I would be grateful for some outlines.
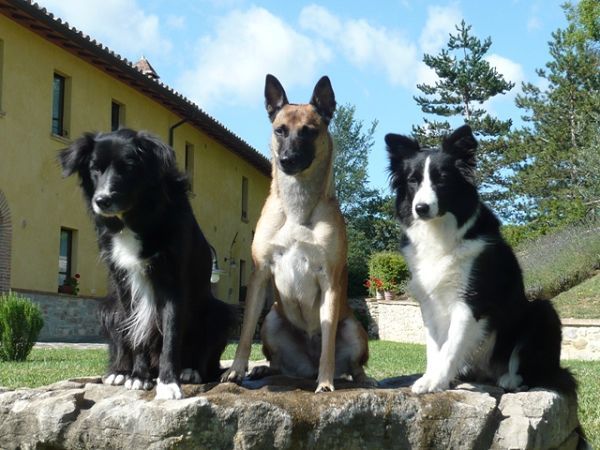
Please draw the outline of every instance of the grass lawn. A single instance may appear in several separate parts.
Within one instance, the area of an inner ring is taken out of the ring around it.
[[[600,272],[594,276],[570,289],[554,297],[552,301],[562,318],[595,319],[600,319]]]
[[[0,362],[0,386],[12,388],[23,387],[38,387],[69,378],[98,375],[104,372],[107,354],[105,350],[49,349],[34,348],[27,361],[15,363]],[[370,341],[370,357],[367,373],[377,379],[409,374],[422,373],[425,367],[425,353],[424,346],[383,341]],[[568,361],[564,364],[573,370],[579,381],[579,414],[584,429],[588,435],[593,448],[600,448],[600,385],[597,381],[600,377],[600,361]],[[259,344],[253,344],[251,360],[264,359]],[[236,344],[229,344],[222,359],[233,359]]]

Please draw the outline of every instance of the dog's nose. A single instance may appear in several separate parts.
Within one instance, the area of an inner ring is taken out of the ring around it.
[[[419,217],[423,217],[427,216],[430,210],[430,206],[428,204],[424,203],[419,203],[415,205],[415,210],[417,214]]]
[[[100,195],[102,196],[97,196],[94,200],[94,201],[99,208],[104,210],[110,207],[112,203],[112,198],[108,195]]]

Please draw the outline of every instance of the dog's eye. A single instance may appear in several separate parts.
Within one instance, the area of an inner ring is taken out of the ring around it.
[[[417,175],[412,175],[408,177],[407,181],[411,184],[418,184],[420,181]]]
[[[314,128],[305,125],[301,128],[299,133],[301,137],[306,139],[315,137],[318,133],[318,130]]]
[[[288,127],[282,126],[275,128],[274,132],[276,136],[287,136],[288,131],[287,128]]]

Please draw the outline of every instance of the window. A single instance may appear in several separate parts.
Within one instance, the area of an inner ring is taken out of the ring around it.
[[[193,192],[194,190],[193,182],[194,178],[194,146],[191,144],[186,142],[185,149],[185,171],[187,175],[191,191]]]
[[[60,136],[66,136],[67,134],[65,128],[65,101],[66,81],[65,77],[55,73],[53,81],[52,117],[52,134]]]
[[[61,228],[60,235],[59,260],[58,265],[59,269],[58,274],[58,283],[59,289],[72,274],[72,259],[73,237],[73,230]]]
[[[246,177],[242,177],[242,196],[241,215],[241,219],[246,222],[248,221],[248,180]]]
[[[115,131],[119,129],[124,123],[124,105],[118,102],[112,101],[111,104],[111,131]]]

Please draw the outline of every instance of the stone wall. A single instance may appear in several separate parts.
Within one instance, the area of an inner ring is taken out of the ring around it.
[[[570,319],[563,319],[563,346],[561,355],[563,359],[596,360],[600,360],[600,320]]]
[[[425,331],[418,303],[410,301],[392,301],[378,300],[378,306],[377,323],[380,339],[401,342],[425,344]],[[568,319],[563,319],[563,343],[561,353],[561,359],[594,360],[600,360],[600,320]]]
[[[425,332],[419,305],[415,302],[394,300],[390,301],[382,300],[378,300],[378,317],[379,337],[383,340],[412,343],[425,344]]]
[[[101,335],[99,318],[98,314],[101,300],[60,294],[41,293],[26,291],[19,291],[20,294],[31,299],[35,303],[39,305],[43,314],[44,324],[38,340],[44,342],[100,342],[104,340]]]

